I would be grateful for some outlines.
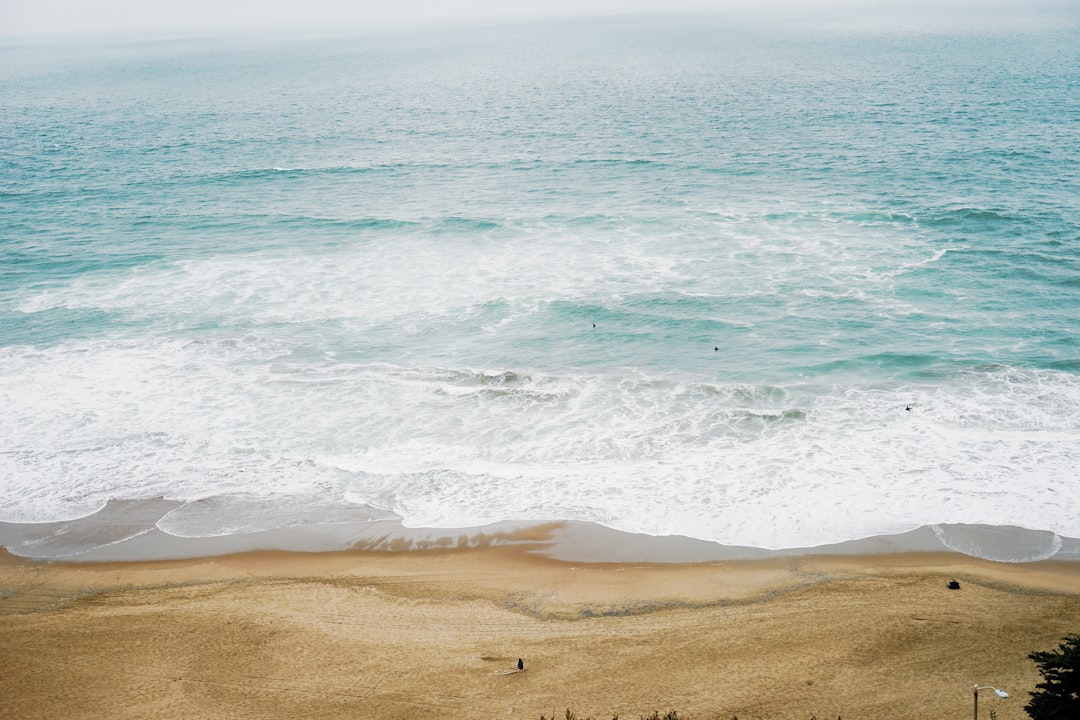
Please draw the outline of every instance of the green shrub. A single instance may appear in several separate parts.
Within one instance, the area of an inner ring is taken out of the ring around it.
[[[1080,717],[1080,635],[1072,635],[1064,638],[1057,650],[1041,652],[1037,651],[1030,653],[1028,657],[1038,665],[1043,681],[1036,686],[1037,691],[1031,693],[1031,701],[1024,707],[1030,717],[1036,720],[1074,720]]]

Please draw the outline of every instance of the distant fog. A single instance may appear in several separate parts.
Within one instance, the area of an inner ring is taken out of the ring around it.
[[[99,0],[0,0],[0,36],[119,34],[162,34],[210,31],[319,30],[374,30],[397,27],[466,24],[546,18],[666,13],[702,13],[729,16],[832,22],[923,24],[935,22],[1006,22],[1011,18],[1039,17],[1074,22],[1080,17],[1080,3],[1075,0],[597,0],[555,0],[511,2],[500,0],[393,0],[389,2],[334,0]]]

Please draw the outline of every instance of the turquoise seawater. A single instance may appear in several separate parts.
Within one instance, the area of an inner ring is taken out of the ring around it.
[[[186,502],[157,525],[180,536],[218,535],[286,525],[394,515],[413,526],[462,527],[504,520],[586,519],[624,530],[765,547],[805,546],[941,523],[1013,525],[1080,537],[1080,30],[1075,25],[910,31],[731,26],[715,21],[654,18],[322,39],[209,39],[0,47],[0,522],[43,522],[83,517],[113,500],[165,497]]]

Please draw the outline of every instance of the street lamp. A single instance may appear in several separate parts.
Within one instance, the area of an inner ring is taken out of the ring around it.
[[[981,689],[992,689],[1000,699],[1006,699],[1009,697],[1008,693],[993,686],[981,686],[975,685],[973,690],[974,694],[974,720],[978,720],[978,691]]]

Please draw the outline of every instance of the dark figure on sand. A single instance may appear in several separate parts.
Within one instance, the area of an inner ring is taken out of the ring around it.
[[[519,657],[517,664],[518,671],[519,670],[523,670],[524,668],[523,660]]]

